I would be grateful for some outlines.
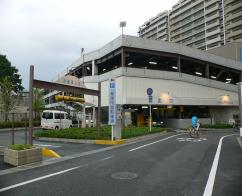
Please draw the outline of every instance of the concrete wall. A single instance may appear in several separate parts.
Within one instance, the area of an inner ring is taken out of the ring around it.
[[[177,73],[178,72],[173,72],[150,70],[146,70],[131,68],[119,68],[108,73],[97,76],[84,77],[84,81],[87,88],[96,89],[99,80],[101,83],[102,106],[108,106],[108,90],[109,79],[116,78],[116,84],[117,88],[116,92],[117,100],[116,99],[117,104],[148,104],[148,101],[146,92],[147,88],[153,88],[153,104],[170,105],[206,105],[211,106],[234,105],[234,106],[238,105],[238,96],[237,92],[238,88],[236,85],[227,84],[220,82],[200,77]],[[92,96],[85,96],[86,101],[97,105],[97,98]],[[164,102],[164,98],[160,103],[158,99],[166,93],[169,93],[169,102]],[[230,101],[226,103],[221,102],[221,96],[228,95]]]
[[[223,56],[225,58],[234,59],[232,60],[240,61],[240,51],[242,48],[242,43],[240,42],[233,42],[235,43],[230,43],[224,46],[223,46],[213,49],[206,51],[212,54],[218,55],[219,56]]]
[[[238,115],[239,113],[239,108],[237,107],[212,107],[210,110],[211,115],[214,117],[214,123],[220,123],[218,122],[228,123],[229,119],[232,119],[234,114]]]

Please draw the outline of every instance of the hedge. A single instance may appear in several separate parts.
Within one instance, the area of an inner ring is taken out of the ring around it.
[[[105,139],[109,140],[111,137],[111,126],[102,126],[104,127],[100,127],[100,136],[97,135],[97,131],[95,127],[89,128],[72,128],[60,130],[45,130],[35,133],[35,136],[40,137],[60,138],[75,139]],[[129,127],[122,130],[122,137],[123,139],[128,138],[155,133],[164,132],[162,131],[166,130],[165,128],[155,127],[152,128],[152,132],[149,131],[149,127]]]
[[[20,151],[21,150],[30,149],[34,146],[27,144],[13,144],[15,145],[11,145],[7,148],[14,150]]]
[[[3,128],[1,129],[6,128],[11,128],[12,126],[12,122],[10,121],[6,121],[8,122],[0,122],[0,129]],[[15,122],[14,123],[14,127],[17,128],[21,127],[25,127],[25,121],[17,121]],[[40,126],[40,121],[33,121],[33,126]],[[28,125],[28,120],[27,122],[27,127]]]
[[[224,124],[220,123],[222,124],[217,124],[213,125],[209,124],[205,124],[201,125],[201,128],[209,128],[220,129],[224,129],[233,128],[233,126],[229,124]]]

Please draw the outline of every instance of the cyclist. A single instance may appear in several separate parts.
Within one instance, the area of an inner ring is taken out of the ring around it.
[[[190,136],[193,137],[196,133],[196,136],[199,136],[199,134],[198,130],[200,125],[199,120],[197,117],[197,116],[193,115],[195,116],[192,116],[191,122],[192,120],[192,129],[190,131]]]
[[[196,131],[198,127],[199,118],[198,120],[197,116],[193,115],[195,116],[192,116],[191,122],[192,120],[192,126]]]

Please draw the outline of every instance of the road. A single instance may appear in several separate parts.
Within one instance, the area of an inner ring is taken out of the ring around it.
[[[211,196],[242,196],[242,151],[237,141],[236,135],[232,135],[221,139],[223,136],[235,133],[226,132],[203,134],[202,138],[193,140],[189,139],[186,134],[171,133],[156,138],[125,145],[118,147],[110,147],[100,148],[75,158],[49,165],[26,170],[14,173],[0,175],[0,195],[26,195],[36,195],[98,195],[110,196],[117,195],[146,195],[182,196]]]

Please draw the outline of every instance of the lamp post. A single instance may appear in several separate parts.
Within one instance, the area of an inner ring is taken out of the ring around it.
[[[121,21],[119,25],[120,28],[121,26],[122,30],[122,34],[123,36],[123,27],[126,27],[126,21]]]

